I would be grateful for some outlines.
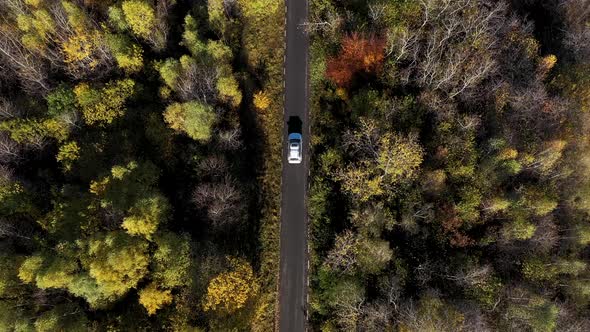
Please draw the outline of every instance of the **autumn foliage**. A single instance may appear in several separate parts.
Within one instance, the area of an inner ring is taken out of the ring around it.
[[[228,257],[229,264],[231,268],[229,271],[220,274],[211,280],[208,286],[206,298],[203,306],[204,311],[217,310],[231,314],[244,307],[249,299],[253,298],[258,294],[259,288],[253,271],[249,263],[243,259]]]
[[[348,86],[352,80],[354,73],[361,72],[371,73],[379,70],[384,59],[385,38],[379,37],[363,37],[356,32],[343,38],[342,43],[342,48],[340,54],[336,57],[328,59],[326,75],[339,86]]]
[[[448,205],[444,205],[441,209],[441,224],[445,234],[449,236],[449,241],[452,247],[461,248],[469,246],[475,242],[470,237],[463,233],[460,229],[464,222],[464,221],[459,218],[454,208]]]

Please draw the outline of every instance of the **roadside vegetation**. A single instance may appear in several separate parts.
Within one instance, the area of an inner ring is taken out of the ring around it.
[[[589,121],[590,99],[590,4],[585,0],[519,1],[458,0],[388,1],[310,0],[310,19],[305,28],[311,35],[312,137],[312,185],[309,199],[312,255],[310,322],[319,331],[590,331],[590,270],[588,266],[590,237]]]
[[[283,3],[275,0],[8,0],[0,2],[0,250],[0,331],[268,331],[274,328],[277,284],[282,122]]]

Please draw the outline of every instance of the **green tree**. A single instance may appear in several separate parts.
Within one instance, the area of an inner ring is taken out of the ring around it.
[[[272,0],[256,0],[252,1],[242,0],[237,0],[242,10],[243,15],[249,19],[254,20],[259,20],[264,18],[270,13],[274,13],[279,7],[278,3]]]
[[[160,195],[155,195],[153,196],[139,199],[128,212],[129,215],[123,219],[122,227],[131,235],[139,235],[151,240],[159,225],[164,222],[169,218],[170,208],[169,204],[166,198]]]
[[[189,285],[193,274],[193,257],[189,235],[179,235],[169,232],[156,235],[155,240],[157,247],[153,255],[152,264],[153,274],[154,278],[160,282],[163,287],[170,288],[180,287]]]
[[[65,85],[61,85],[55,90],[48,94],[46,98],[47,101],[48,113],[51,117],[57,117],[61,115],[76,112],[76,97],[72,89]]]
[[[120,118],[125,112],[125,105],[127,101],[134,93],[135,82],[129,78],[122,80],[112,81],[100,88],[94,88],[85,83],[81,83],[75,87],[74,92],[76,96],[77,103],[82,110],[84,120],[87,124],[91,125],[95,124],[104,125],[112,123],[115,119]]]
[[[480,217],[479,208],[481,204],[483,196],[479,188],[471,185],[467,185],[469,186],[464,186],[459,189],[459,200],[456,206],[456,210],[460,219],[464,221],[471,222],[477,221]]]
[[[11,138],[18,143],[26,144],[36,148],[42,148],[49,138],[53,138],[59,142],[61,142],[67,139],[70,133],[69,129],[65,124],[54,119],[40,119],[30,118],[28,119],[14,119],[6,121],[0,123],[0,129],[8,132]]]
[[[22,258],[15,253],[11,252],[7,253],[0,254],[0,266],[4,267],[0,271],[0,298],[13,298],[18,296],[18,290],[21,283],[18,276],[19,268],[21,264]]]
[[[76,332],[83,332],[89,330],[88,321],[81,308],[77,307],[73,304],[67,304],[65,305],[59,305],[52,309],[41,314],[35,321],[34,325],[37,332],[69,331]]]
[[[173,89],[176,89],[176,85],[179,77],[181,74],[182,68],[179,60],[174,59],[166,59],[159,68],[159,71],[162,78],[166,85]]]
[[[136,287],[138,283],[148,272],[149,257],[148,254],[148,243],[144,240],[140,238],[131,236],[121,231],[110,231],[112,232],[96,234],[86,241],[79,241],[82,253],[81,260],[83,267],[88,270],[90,276],[95,279],[98,285],[103,291],[103,293],[108,295],[112,298],[116,298],[123,295],[132,288]]]
[[[68,22],[73,29],[77,31],[82,31],[88,29],[91,21],[88,15],[84,11],[83,9],[72,2],[67,0],[62,0],[61,3],[67,15]]]
[[[186,133],[190,137],[196,140],[205,141],[210,138],[213,124],[215,120],[215,115],[211,106],[202,103],[196,102],[176,103],[168,106],[164,114],[164,118],[166,122],[174,130]]]
[[[577,243],[583,246],[590,244],[590,226],[587,221],[582,221],[577,224],[574,228],[574,239],[575,237]]]
[[[23,282],[28,283],[32,283],[35,281],[37,274],[42,267],[44,262],[44,258],[38,254],[29,257],[24,260],[21,265],[19,269],[18,276]]]
[[[239,23],[226,9],[227,3],[223,0],[211,0],[207,2],[208,10],[208,20],[210,25],[219,36],[224,40],[229,41],[233,41],[239,38],[238,30],[240,27]]]
[[[425,331],[458,331],[463,329],[464,315],[454,307],[450,305],[434,294],[427,294],[421,296],[416,310],[402,320],[400,326],[402,331],[414,332]]]
[[[516,213],[511,221],[504,223],[502,231],[502,235],[507,239],[512,240],[526,240],[531,238],[534,234],[536,227],[534,224],[527,220],[527,216],[520,213]]]
[[[42,8],[33,10],[29,13],[22,13],[17,15],[17,23],[18,27],[23,33],[21,39],[23,45],[30,50],[46,57],[48,45],[53,39],[56,32],[56,25],[54,20],[48,11]]]
[[[78,269],[77,261],[69,257],[53,256],[53,257],[44,259],[43,267],[37,272],[36,278],[36,286],[42,289],[55,288],[67,288],[69,284],[73,281],[74,276]]]
[[[57,161],[62,163],[65,171],[71,171],[74,163],[79,159],[80,155],[80,148],[76,141],[71,141],[60,146],[58,153],[56,157]]]
[[[337,279],[326,288],[322,295],[322,299],[323,303],[334,310],[338,324],[343,330],[351,330],[355,328],[360,317],[360,313],[357,309],[362,302],[364,302],[366,297],[364,288],[359,281],[351,279]]]
[[[200,40],[198,32],[198,23],[191,15],[187,15],[184,20],[184,31],[182,37],[182,45],[186,47],[194,57],[200,57],[206,54],[206,46],[204,42]]]
[[[73,295],[84,298],[87,301],[91,308],[98,309],[103,308],[107,308],[110,303],[114,300],[114,296],[105,289],[92,277],[86,271],[82,271],[74,276],[72,280],[68,285],[67,290]]]
[[[135,73],[140,71],[143,67],[143,49],[138,45],[134,43],[128,38],[121,34],[111,34],[106,36],[108,45],[111,50],[120,69],[127,73]]]
[[[502,295],[503,285],[501,279],[495,276],[489,276],[480,282],[469,285],[465,290],[466,295],[470,298],[475,300],[485,308],[490,309],[494,308],[496,304]]]
[[[586,279],[571,279],[565,286],[564,284],[566,294],[572,299],[577,306],[582,307],[587,306],[590,302],[590,282]]]
[[[121,7],[117,6],[112,6],[108,8],[108,17],[110,25],[114,27],[117,30],[123,32],[128,30],[129,26],[126,20],[125,15]]]
[[[507,209],[511,206],[511,201],[500,197],[495,197],[491,199],[489,199],[491,200],[484,205],[486,205],[484,209],[486,211],[490,211],[488,212],[495,213],[504,211]]]
[[[239,88],[238,82],[232,74],[228,76],[224,76],[219,78],[217,82],[217,89],[219,94],[222,99],[228,101],[233,107],[237,107],[240,105],[242,98],[242,94]]]
[[[125,20],[133,32],[140,38],[148,39],[155,27],[156,21],[156,17],[154,9],[147,1],[141,0],[125,0],[122,4],[122,10],[125,16]]]
[[[140,198],[150,195],[154,190],[159,174],[159,170],[150,162],[142,163],[132,161],[125,165],[116,165],[112,167],[110,173],[103,177],[90,183],[90,193],[96,195],[100,200],[99,205],[104,208],[112,207],[118,210],[123,211],[129,210],[136,202]]]
[[[557,201],[546,193],[538,189],[534,188],[527,188],[521,198],[519,202],[521,206],[532,211],[534,215],[538,216],[542,216],[546,215],[552,211],[557,207]]]
[[[392,134],[387,134],[381,137],[377,166],[382,172],[381,177],[386,178],[388,183],[393,184],[406,180],[415,178],[423,159],[423,149],[419,144],[416,136],[403,136]]]
[[[581,260],[577,259],[559,259],[556,264],[559,273],[574,276],[578,276],[582,273],[587,269],[587,263]]]
[[[33,204],[31,195],[27,192],[21,183],[5,177],[0,176],[0,213],[5,216],[26,215],[30,215],[35,216],[38,212],[34,204]]]
[[[537,257],[533,257],[523,262],[522,268],[522,272],[525,277],[526,278],[532,281],[548,281],[552,280],[557,276],[558,272],[558,267],[541,259]]]
[[[35,331],[33,324],[28,316],[30,316],[30,314],[18,307],[17,302],[15,302],[4,300],[0,300],[0,330],[4,331],[27,332],[31,332]]]
[[[535,295],[531,295],[526,301],[526,303],[510,304],[507,309],[507,316],[513,320],[521,323],[528,327],[535,332],[551,332],[555,330],[557,324],[558,308],[554,304],[539,296]]]
[[[364,274],[376,274],[384,270],[392,259],[393,255],[393,251],[390,247],[388,241],[377,239],[361,239],[357,245],[356,253],[359,270]]]
[[[590,112],[590,64],[586,63],[575,63],[567,66],[563,66],[561,71],[552,82],[552,84],[560,89],[567,96],[578,105],[583,112]]]
[[[378,196],[387,192],[391,192],[402,184],[415,179],[418,173],[423,157],[423,151],[415,136],[403,136],[389,133],[383,134],[377,142],[373,141],[375,122],[364,123],[363,128],[352,134],[351,141],[356,148],[368,151],[369,158],[363,160],[340,171],[338,177],[342,182],[343,188],[361,201],[367,201],[374,196]]]

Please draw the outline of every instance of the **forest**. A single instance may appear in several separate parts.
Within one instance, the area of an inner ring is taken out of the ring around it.
[[[312,180],[309,200],[311,255],[311,283],[310,324],[316,331],[547,331],[590,331],[590,177],[590,127],[590,1],[579,0],[312,0],[305,28],[311,39],[311,56]]]
[[[267,0],[1,0],[0,11],[0,331],[270,331],[274,326],[277,281],[282,119],[282,79],[284,7],[280,1]]]

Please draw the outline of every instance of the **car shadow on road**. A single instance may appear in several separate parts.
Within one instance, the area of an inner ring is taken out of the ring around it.
[[[287,121],[288,129],[288,134],[295,133],[302,133],[302,120],[297,116],[290,116],[288,122]]]

